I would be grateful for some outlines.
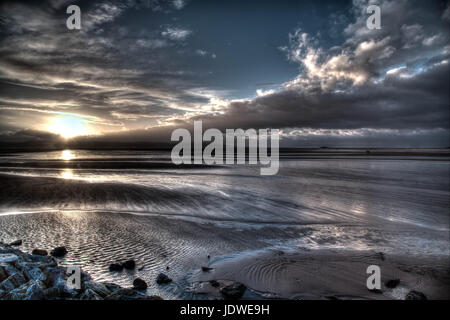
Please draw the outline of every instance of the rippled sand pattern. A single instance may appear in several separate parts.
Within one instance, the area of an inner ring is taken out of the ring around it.
[[[192,282],[199,274],[201,266],[211,264],[219,266],[228,261],[238,261],[241,279],[256,290],[267,291],[277,288],[281,296],[298,297],[302,295],[288,286],[296,273],[300,277],[308,277],[297,266],[309,263],[305,260],[276,255],[269,259],[258,259],[261,249],[302,252],[306,250],[337,250],[341,252],[384,252],[388,254],[427,257],[424,263],[436,264],[444,274],[450,268],[440,265],[441,259],[449,256],[449,185],[450,161],[440,153],[439,157],[364,159],[347,157],[332,159],[289,156],[282,160],[279,175],[271,177],[260,176],[258,167],[247,166],[193,167],[176,167],[171,164],[167,154],[146,152],[108,152],[72,151],[70,158],[60,152],[3,155],[0,159],[0,240],[7,242],[20,238],[24,240],[24,248],[29,251],[35,248],[49,249],[62,245],[68,246],[69,254],[62,260],[62,264],[79,264],[96,279],[116,282],[128,287],[137,275],[149,282],[149,293],[169,298],[204,297],[193,293]],[[108,264],[134,258],[140,270],[109,273]],[[155,285],[154,280],[159,272],[165,272],[176,281],[166,286]],[[320,293],[319,287],[327,287],[318,277],[311,290]],[[236,278],[237,274],[227,270],[224,274]],[[350,276],[343,267],[343,280]],[[276,281],[286,281],[286,285],[278,286]],[[248,260],[255,252],[259,253],[254,260]],[[366,261],[357,255],[360,265]],[[319,268],[316,262],[310,268]]]

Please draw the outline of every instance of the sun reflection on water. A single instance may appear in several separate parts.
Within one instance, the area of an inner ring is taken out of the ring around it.
[[[75,157],[74,152],[73,154],[71,150],[63,150],[61,154],[61,159],[67,161],[74,159]]]
[[[71,169],[66,169],[62,171],[59,176],[61,177],[59,178],[66,179],[73,179],[73,170]]]

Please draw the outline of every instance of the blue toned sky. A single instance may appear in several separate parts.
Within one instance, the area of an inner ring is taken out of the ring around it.
[[[62,140],[93,144],[107,141],[161,143],[168,142],[171,130],[180,127],[190,128],[194,120],[202,120],[205,128],[279,128],[282,133],[282,145],[291,146],[449,146],[449,74],[450,38],[449,33],[450,11],[448,1],[365,1],[203,1],[199,0],[85,1],[48,0],[43,2],[27,1],[2,2],[0,9],[0,141],[8,145],[37,144],[49,146]],[[369,30],[366,26],[367,6],[374,3],[381,7],[381,30]],[[72,3],[81,8],[81,30],[68,30],[66,9]]]

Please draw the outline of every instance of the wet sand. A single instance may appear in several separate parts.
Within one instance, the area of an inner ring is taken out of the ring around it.
[[[176,168],[169,163],[157,164],[168,159],[167,154],[138,152],[78,151],[8,155],[0,163],[0,240],[7,243],[22,238],[24,251],[31,252],[34,248],[49,249],[59,246],[67,246],[69,253],[60,261],[61,265],[78,264],[97,281],[114,282],[128,288],[137,276],[149,283],[148,294],[161,296],[166,299],[209,299],[217,297],[217,289],[210,286],[208,280],[226,280],[243,282],[249,288],[243,298],[326,299],[403,299],[408,290],[421,291],[431,299],[448,298],[450,243],[449,201],[450,197],[449,182],[450,162],[441,155],[422,160],[423,151],[393,159],[373,160],[371,155],[350,155],[344,152],[331,150],[301,156],[290,154],[291,160],[281,161],[279,174],[270,178],[260,176],[258,167],[240,166],[201,168]],[[380,265],[383,282],[395,277],[401,280],[400,287],[393,289],[382,288],[383,294],[370,293],[366,287],[366,270],[369,264]],[[137,270],[114,273],[108,271],[108,264],[136,259]],[[162,271],[175,281],[167,285],[156,285],[155,278]],[[306,157],[320,155],[323,159],[314,161]],[[208,272],[201,271],[203,265],[214,269]]]
[[[293,250],[287,251],[270,249],[242,254],[232,258],[221,259],[209,265],[213,270],[206,272],[198,272],[190,279],[193,283],[193,291],[212,296],[218,296],[216,290],[210,285],[209,280],[227,280],[240,282],[251,288],[262,297],[274,299],[367,299],[381,300],[402,299],[412,290],[419,291],[425,294],[428,299],[450,299],[450,272],[448,258],[440,256],[432,257],[410,256],[367,251],[358,252],[347,250]],[[367,289],[366,281],[369,276],[366,272],[369,265],[376,265],[380,267],[381,273],[381,293],[372,292]],[[386,288],[385,281],[399,279],[401,283],[395,288]]]

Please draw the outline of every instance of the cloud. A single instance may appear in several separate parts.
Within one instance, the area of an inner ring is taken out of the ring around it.
[[[97,137],[81,137],[72,141],[80,146],[102,143],[168,142],[172,129],[180,127],[192,128],[193,120],[202,120],[205,128],[281,128],[284,143],[303,144],[399,144],[445,145],[449,135],[449,77],[450,41],[447,15],[448,7],[441,10],[418,10],[408,1],[381,1],[382,15],[382,30],[367,30],[365,8],[370,1],[354,0],[351,11],[355,19],[350,22],[352,15],[341,17],[335,27],[343,28],[334,35],[334,41],[342,40],[331,47],[303,29],[297,28],[286,37],[287,44],[281,48],[287,59],[298,71],[296,76],[267,90],[257,89],[256,96],[243,99],[224,98],[231,95],[215,88],[201,88],[196,74],[179,62],[179,54],[194,53],[203,57],[216,58],[216,54],[203,49],[187,48],[187,41],[194,33],[189,29],[167,25],[159,29],[135,31],[131,26],[112,27],[111,22],[127,17],[132,2],[93,3],[82,8],[87,20],[76,36],[63,28],[57,10],[65,4],[55,0],[48,6],[31,7],[16,3],[2,5],[0,21],[5,30],[0,40],[0,133],[0,141],[16,142],[29,140],[42,144],[47,139],[52,146],[60,141],[51,134],[42,134],[37,128],[51,116],[69,112],[95,124],[101,134]],[[162,12],[170,6],[171,10],[184,8],[186,1],[165,2],[151,1],[152,10]]]
[[[161,32],[162,36],[163,36],[175,41],[182,41],[187,39],[192,33],[192,31],[185,29],[174,27],[168,26],[165,30]]]
[[[186,6],[187,2],[187,0],[173,0],[172,3],[174,7],[178,10],[180,10],[184,7]]]

